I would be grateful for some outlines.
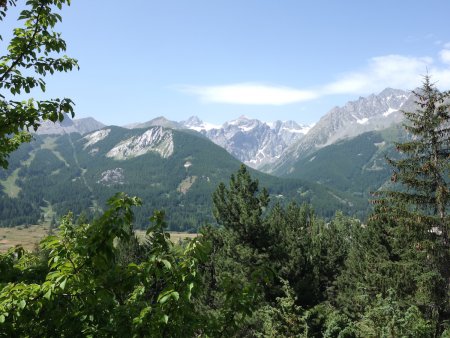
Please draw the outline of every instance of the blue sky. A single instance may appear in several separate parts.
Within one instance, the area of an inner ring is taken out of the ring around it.
[[[91,116],[107,124],[123,124],[146,121],[161,115],[177,121],[196,115],[206,121],[219,124],[242,115],[267,121],[291,119],[301,123],[314,123],[331,108],[362,96],[379,92],[386,87],[412,89],[418,86],[427,69],[440,89],[450,89],[450,29],[448,17],[450,2],[446,0],[408,1],[357,1],[317,0],[313,1],[251,0],[166,0],[162,1],[144,0],[123,1],[99,0],[73,0],[71,6],[63,9],[63,21],[56,29],[62,32],[68,46],[67,54],[79,60],[81,70],[48,78],[46,97],[65,96],[75,100],[77,118]]]

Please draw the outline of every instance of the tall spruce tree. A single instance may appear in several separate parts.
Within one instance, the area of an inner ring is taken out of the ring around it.
[[[375,201],[378,205],[374,218],[387,217],[389,221],[385,222],[385,229],[391,238],[389,245],[397,254],[391,257],[392,261],[414,263],[416,273],[415,278],[414,297],[416,304],[420,306],[427,317],[438,323],[437,332],[442,331],[444,323],[450,320],[449,292],[450,276],[450,251],[448,234],[450,221],[449,213],[450,205],[450,183],[449,179],[450,167],[450,92],[441,92],[436,89],[429,76],[425,76],[422,87],[414,92],[416,111],[403,111],[406,119],[404,126],[410,137],[406,142],[395,144],[400,156],[396,159],[387,159],[393,167],[391,181],[395,183],[396,189],[381,192],[382,199]],[[390,228],[389,223],[397,225]]]
[[[403,156],[399,160],[388,159],[389,163],[395,168],[391,180],[402,184],[407,189],[384,192],[388,197],[412,208],[406,209],[408,218],[414,219],[425,226],[425,230],[437,234],[441,241],[448,247],[449,242],[448,233],[450,197],[449,183],[450,129],[450,92],[439,92],[430,81],[430,77],[426,76],[421,89],[413,92],[416,98],[417,109],[413,112],[403,111],[408,123],[403,125],[411,136],[409,141],[396,144],[398,150]]]

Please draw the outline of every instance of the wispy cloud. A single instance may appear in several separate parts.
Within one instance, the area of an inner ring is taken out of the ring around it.
[[[366,67],[360,70],[343,74],[335,80],[313,89],[296,88],[258,83],[243,83],[209,86],[180,86],[181,91],[198,96],[204,102],[209,102],[248,105],[283,105],[313,100],[324,96],[340,94],[350,94],[361,95],[378,92],[387,87],[403,89],[413,89],[421,84],[423,77],[427,72],[432,76],[432,81],[437,82],[440,89],[450,89],[450,49],[446,48],[439,52],[440,67],[432,57],[418,57],[398,55],[389,55],[376,57],[369,59]]]
[[[363,94],[375,92],[383,89],[387,87],[398,88],[413,88],[420,84],[423,75],[433,62],[432,58],[426,57],[421,58],[396,55],[389,55],[385,56],[375,57],[370,59],[366,68],[360,71],[346,74],[336,81],[324,86],[322,93],[325,95],[334,94]]]
[[[311,100],[317,98],[318,94],[313,91],[296,89],[283,86],[277,86],[255,83],[239,83],[238,84],[211,86],[185,86],[180,89],[185,92],[198,95],[202,101],[249,105],[282,105]]]

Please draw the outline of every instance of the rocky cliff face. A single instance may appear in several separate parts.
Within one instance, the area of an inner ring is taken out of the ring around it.
[[[112,148],[105,156],[119,160],[123,160],[143,155],[147,153],[152,152],[159,154],[163,158],[167,158],[171,156],[174,150],[173,135],[171,130],[160,126],[149,129],[140,135],[132,137],[121,142]]]
[[[86,140],[86,142],[83,147],[85,150],[88,146],[89,147],[106,138],[109,134],[111,130],[112,129],[103,129],[91,133],[83,137],[83,140]]]

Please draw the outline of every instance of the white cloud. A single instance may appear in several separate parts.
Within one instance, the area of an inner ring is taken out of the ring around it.
[[[198,95],[202,101],[224,103],[250,105],[282,105],[311,100],[317,98],[318,94],[312,91],[306,90],[302,90],[281,86],[276,86],[253,83],[238,83],[238,84],[211,86],[186,86],[182,88],[183,91]]]
[[[443,49],[439,54],[440,57],[442,62],[449,64],[450,64],[450,49]]]
[[[422,79],[422,75],[426,73],[427,69],[431,66],[433,60],[427,57],[423,58],[410,57],[398,55],[386,55],[370,59],[367,67],[359,72],[355,72],[343,75],[340,79],[336,81],[324,86],[323,95],[332,94],[364,94],[376,92],[388,87],[404,89],[413,88],[419,85]]]
[[[327,95],[344,94],[364,95],[379,92],[388,87],[402,89],[413,89],[420,86],[426,73],[430,74],[433,82],[437,82],[438,89],[445,90],[450,88],[450,48],[445,48],[438,54],[444,66],[436,66],[432,57],[417,57],[398,55],[389,55],[370,58],[366,67],[358,71],[343,74],[334,81],[317,87],[313,90],[271,85],[256,83],[242,83],[212,86],[187,86],[181,87],[182,91],[198,96],[202,101],[207,102],[252,105],[283,105],[313,100]]]

